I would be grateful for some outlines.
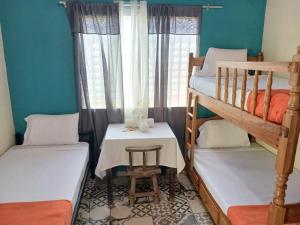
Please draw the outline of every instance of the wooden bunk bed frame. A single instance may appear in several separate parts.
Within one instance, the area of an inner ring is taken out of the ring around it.
[[[223,118],[233,123],[246,131],[254,137],[258,138],[274,147],[277,151],[276,162],[276,169],[277,175],[272,203],[270,204],[268,216],[268,225],[280,225],[291,223],[300,222],[300,203],[294,204],[285,204],[285,199],[288,177],[293,171],[296,151],[300,128],[300,46],[298,46],[297,53],[293,57],[291,62],[263,62],[263,54],[261,53],[253,57],[248,57],[248,62],[228,62],[230,61],[217,62],[216,85],[216,98],[210,97],[188,86],[188,104],[186,114],[186,129],[185,133],[187,170],[189,176],[196,187],[203,202],[210,214],[216,225],[232,225],[228,218],[222,211],[207,188],[202,179],[193,167],[194,159],[195,140],[198,128],[202,124],[207,120]],[[289,78],[290,94],[287,111],[284,116],[282,124],[277,124],[267,121],[272,87],[272,80],[273,74],[279,72],[290,73]],[[254,111],[256,104],[256,98],[258,90],[259,76],[262,71],[267,72],[268,76],[265,90],[263,118],[255,116]],[[244,109],[246,94],[247,77],[249,69],[255,71],[252,95],[253,93],[252,104],[253,108],[250,113]],[[241,108],[235,106],[237,85],[237,69],[243,69],[242,87]],[[202,66],[206,57],[194,57],[191,52],[189,56],[188,75],[188,84],[192,75],[193,67],[198,66]],[[197,118],[198,104],[207,108],[219,116],[209,118]],[[228,104],[229,69],[233,69],[232,104]],[[221,97],[223,93],[221,82],[222,68],[225,68],[225,73],[224,102]]]

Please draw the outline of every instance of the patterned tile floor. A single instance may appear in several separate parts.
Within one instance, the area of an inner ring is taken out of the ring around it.
[[[98,179],[89,179],[85,187],[78,214],[76,225],[104,225],[108,224],[119,225],[173,225],[177,224],[184,225],[213,225],[213,222],[203,206],[195,190],[188,179],[184,174],[180,174],[176,183],[176,191],[175,200],[171,201],[168,201],[168,194],[169,186],[167,177],[163,176],[159,177],[159,184],[161,192],[161,199],[159,204],[155,204],[153,199],[149,197],[138,198],[134,206],[135,207],[129,207],[128,198],[127,199],[129,182],[128,178],[114,178],[113,185],[114,205],[110,210],[107,203],[107,190],[105,182]],[[147,191],[151,190],[151,183],[147,180],[140,180],[137,185],[137,191]]]

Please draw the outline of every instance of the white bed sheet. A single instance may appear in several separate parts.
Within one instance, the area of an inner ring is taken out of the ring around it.
[[[14,146],[3,155],[0,158],[0,203],[17,202],[25,202],[51,200],[71,200],[73,207],[75,206],[88,161],[89,155],[88,143],[80,143],[72,145],[38,146]]]
[[[202,93],[211,97],[215,97],[216,85],[216,80],[215,76],[198,76],[192,75],[189,83],[190,87]],[[287,89],[289,88],[288,83],[288,79],[283,77],[273,76],[273,80],[272,89]],[[242,76],[238,76],[237,84],[236,101],[236,106],[239,107],[241,106],[241,94],[242,80]],[[265,89],[267,85],[267,75],[261,75],[260,74],[259,79],[258,89]],[[248,76],[247,81],[247,89],[246,100],[253,87],[253,82],[254,76]],[[232,75],[230,78],[228,92],[228,103],[231,104],[232,102]],[[222,85],[221,92],[221,99],[224,100],[225,80],[224,75],[221,80]]]
[[[227,211],[230,206],[249,205],[263,205],[268,204],[272,201],[273,193],[275,189],[275,156],[262,147],[256,145],[256,146],[236,148],[220,149],[195,149],[195,156],[194,167],[205,183],[208,189],[224,213],[227,214]],[[293,203],[300,202],[300,171],[295,169],[293,173],[289,178],[286,202],[289,203]]]

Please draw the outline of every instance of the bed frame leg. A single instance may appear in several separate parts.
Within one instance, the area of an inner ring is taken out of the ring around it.
[[[285,199],[288,177],[293,171],[294,164],[298,141],[300,129],[300,46],[298,46],[297,53],[293,58],[293,61],[291,65],[289,83],[290,87],[290,95],[287,110],[284,116],[282,126],[282,130],[281,135],[279,139],[279,145],[276,160],[276,165],[277,175],[276,186],[272,203],[268,219],[268,225],[283,225],[287,220],[286,216]]]
[[[268,224],[277,225],[282,225],[284,224],[285,216],[286,209],[284,207],[278,206],[272,204],[270,207],[269,212]]]
[[[286,210],[284,206],[285,198],[285,193],[286,191],[288,178],[289,174],[278,174],[277,176],[276,187],[274,195],[273,202],[270,207],[269,213],[268,224],[271,225],[283,225],[285,221],[285,214]]]

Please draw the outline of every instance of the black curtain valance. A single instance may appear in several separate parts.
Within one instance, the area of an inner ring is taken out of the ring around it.
[[[108,35],[120,34],[119,19],[119,11],[118,4],[114,3],[93,3],[87,2],[67,1],[66,6],[67,13],[70,21],[71,27],[73,33],[96,34],[105,35],[110,34]]]
[[[156,4],[149,4],[148,7],[148,24],[149,34],[170,34],[195,35],[199,34],[200,25],[202,10],[202,6],[186,6],[178,5]]]

